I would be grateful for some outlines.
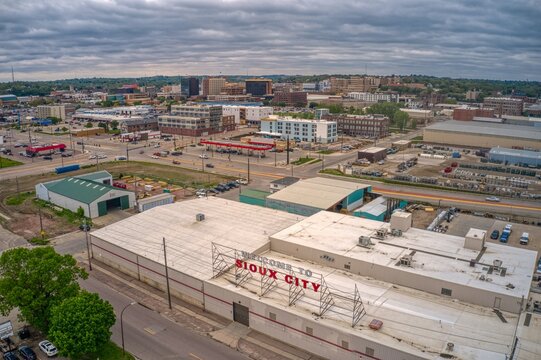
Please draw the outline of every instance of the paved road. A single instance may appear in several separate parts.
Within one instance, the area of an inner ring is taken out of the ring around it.
[[[241,359],[246,360],[248,358],[235,350],[204,336],[195,333],[167,319],[159,314],[140,305],[136,304],[125,310],[123,318],[125,345],[126,350],[138,358],[147,360],[162,359],[174,359],[207,360],[222,359],[226,360]],[[120,323],[120,313],[124,306],[133,301],[90,276],[87,280],[81,282],[82,287],[89,291],[98,293],[100,297],[110,302],[114,308],[117,315],[117,321],[112,330],[112,340],[120,346],[121,342]]]

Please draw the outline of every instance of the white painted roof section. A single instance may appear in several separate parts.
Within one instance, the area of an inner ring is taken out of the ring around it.
[[[479,360],[483,359],[498,360],[506,359],[505,354],[509,352],[518,318],[517,314],[502,312],[508,323],[503,323],[491,309],[458,301],[440,296],[364,277],[340,270],[302,261],[277,252],[269,251],[261,255],[278,261],[312,270],[314,274],[322,274],[331,293],[339,294],[347,298],[353,297],[354,288],[357,287],[367,313],[353,329],[351,325],[351,307],[350,302],[335,296],[335,304],[318,321],[323,325],[364,338],[413,354],[424,359],[442,359],[439,355],[444,352],[448,342],[454,343],[453,355],[458,359]],[[260,278],[257,273],[245,283],[238,287],[234,285],[234,269],[229,272],[209,281],[226,289],[277,307],[298,317],[314,320],[314,314],[319,312],[319,293],[308,291],[292,306],[288,306],[287,286],[280,281],[278,287],[260,297]],[[381,320],[383,325],[380,331],[371,330],[368,326],[373,319]]]
[[[160,194],[141,199],[138,200],[138,204],[141,205],[155,202],[156,201],[164,200],[165,199],[174,198],[174,195],[170,193],[162,193]]]
[[[203,280],[212,277],[212,265],[211,242],[248,251],[254,251],[266,245],[269,241],[269,235],[294,224],[305,217],[284,212],[213,197],[185,201],[156,207],[92,232],[91,236],[121,247],[132,252],[163,264],[163,254],[162,237],[166,239],[168,263],[170,267]],[[200,222],[196,221],[197,213],[204,213],[205,219]]]
[[[365,153],[378,153],[386,150],[386,148],[380,147],[372,147],[362,150],[358,151],[360,152]]]
[[[283,189],[268,196],[267,199],[282,201],[308,206],[320,209],[328,209],[345,198],[356,190],[368,188],[370,185],[361,184],[359,183],[320,177],[312,178],[301,180]]]
[[[502,266],[507,268],[507,276],[491,275],[492,282],[480,280],[480,275],[488,273],[479,265],[470,268],[469,260],[477,257],[480,252],[464,248],[464,238],[415,228],[411,228],[400,236],[388,236],[382,241],[373,238],[372,242],[376,244],[371,248],[357,247],[359,236],[373,236],[378,228],[387,228],[390,232],[390,224],[326,211],[321,211],[286,229],[272,235],[271,238],[322,250],[331,255],[339,255],[404,271],[419,274],[436,279],[509,295],[528,297],[532,276],[532,270],[535,266],[538,252],[486,242],[487,249],[478,262],[492,265],[494,260],[502,260]],[[417,251],[413,257],[414,263],[412,267],[395,266],[399,259],[413,250]],[[512,284],[515,288],[508,288],[507,284]]]

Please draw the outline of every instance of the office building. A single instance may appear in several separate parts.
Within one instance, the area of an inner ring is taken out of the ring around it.
[[[204,79],[203,80],[203,96],[213,95],[217,95],[221,94],[222,90],[222,89],[226,84],[226,79],[221,77],[208,77]]]
[[[57,118],[61,120],[65,120],[66,118],[66,109],[64,105],[39,105],[36,109],[36,113],[37,117],[43,119],[53,117]]]
[[[222,89],[221,90],[221,94],[226,95],[243,95],[245,90],[244,86],[239,83],[226,83]]]
[[[284,91],[282,92],[275,92],[274,97],[272,103],[276,105],[284,104],[285,106],[300,107],[306,107],[308,103],[307,100],[307,93],[298,91]]]
[[[250,94],[256,97],[261,97],[272,94],[272,79],[266,79],[262,78],[258,79],[255,79],[249,79],[245,80],[246,94]]]
[[[358,100],[368,102],[399,102],[399,95],[396,93],[380,93],[358,92],[351,92],[347,94],[347,97]]]
[[[379,77],[369,76],[365,76],[361,77],[357,76],[355,76],[348,78],[342,78],[330,77],[330,91],[334,93],[366,92],[370,92],[375,90],[380,87],[381,80]]]
[[[260,126],[260,120],[268,117],[273,114],[273,108],[271,107],[260,106],[228,105],[223,105],[223,115],[230,115],[234,116],[236,124],[256,126]]]
[[[513,115],[518,116],[522,115],[524,102],[523,99],[520,99],[508,97],[486,97],[483,102],[483,106],[494,109],[495,114],[500,115]]]
[[[222,110],[222,106],[196,105],[172,105],[170,115],[163,115],[158,117],[158,125],[161,132],[171,134],[194,136],[204,136],[223,131]],[[226,119],[229,128],[232,120],[234,124],[234,117]]]
[[[306,142],[323,143],[332,143],[337,141],[337,125],[335,121],[323,120],[317,120],[297,119],[290,117],[285,117],[273,115],[261,120],[261,132],[272,134],[274,134],[282,139],[287,139]]]
[[[198,96],[199,94],[199,79],[195,77],[182,77],[181,80],[181,93],[186,96],[189,97]]]

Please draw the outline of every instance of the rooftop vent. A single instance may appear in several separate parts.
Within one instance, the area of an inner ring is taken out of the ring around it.
[[[196,221],[200,222],[204,220],[205,219],[205,215],[203,213],[200,213],[196,214]]]
[[[387,228],[381,228],[377,230],[375,236],[373,236],[379,239],[384,239],[386,237],[387,233]]]
[[[408,266],[411,267],[412,261],[413,256],[409,254],[408,255],[404,255],[400,260],[400,265],[404,266]]]
[[[398,229],[391,229],[391,235],[394,236],[398,236],[396,237],[402,236],[402,230]]]
[[[371,241],[371,240],[370,236],[360,236],[358,240],[358,245],[364,247],[369,247],[374,244]]]
[[[448,342],[446,346],[446,350],[450,352],[454,350],[454,343]]]

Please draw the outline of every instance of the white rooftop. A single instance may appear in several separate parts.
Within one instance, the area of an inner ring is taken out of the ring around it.
[[[445,352],[446,344],[451,341],[455,345],[452,354],[457,359],[476,359],[504,360],[512,342],[518,315],[504,312],[507,323],[503,323],[489,308],[468,304],[451,299],[364,277],[344,271],[307,262],[273,251],[269,251],[261,255],[294,266],[298,265],[313,272],[313,281],[319,282],[319,274],[323,275],[335,303],[318,321],[325,326],[337,328],[352,335],[365,338],[418,356],[424,359],[441,359],[440,354]],[[238,287],[234,286],[236,272],[232,271],[209,281],[222,287],[284,310],[298,317],[314,319],[319,311],[319,293],[308,291],[292,306],[288,306],[288,287],[281,282],[271,291],[260,297],[261,279],[257,273],[245,283]],[[355,327],[351,327],[352,301],[355,285],[365,306],[366,313]],[[372,319],[382,320],[384,326],[378,331],[371,330],[368,326]]]
[[[328,209],[339,202],[358,189],[364,189],[371,186],[354,182],[319,177],[312,178],[301,180],[283,189],[268,196],[266,199],[282,201],[304,205],[320,209]]]
[[[362,150],[360,150],[360,152],[365,153],[376,153],[387,150],[383,147],[372,147]]]
[[[390,232],[390,224],[326,211],[321,211],[271,236],[271,241],[275,239],[306,246],[315,249],[322,250],[331,255],[341,256],[395,269],[401,271],[419,274],[435,279],[518,297],[523,296],[527,298],[532,278],[532,271],[537,259],[537,252],[488,242],[484,244],[487,248],[477,262],[492,265],[494,260],[502,260],[502,266],[507,268],[506,276],[490,275],[491,281],[482,281],[479,276],[487,273],[480,264],[475,267],[469,267],[469,260],[478,258],[479,252],[464,248],[464,238],[460,237],[411,228],[400,236],[388,236],[383,240],[372,239],[374,246],[370,248],[357,246],[360,236],[372,236],[379,228],[385,228]],[[413,267],[396,266],[397,261],[403,256],[415,250]],[[512,284],[515,288],[509,288],[507,284]]]
[[[269,244],[269,235],[294,224],[305,217],[284,212],[214,197],[184,201],[156,207],[92,232],[90,235],[157,262],[163,263],[163,253],[162,238],[165,237],[169,267],[203,280],[212,278],[212,265],[211,243],[215,242],[223,245],[256,252]],[[196,216],[199,212],[205,215],[204,221],[196,221]]]

